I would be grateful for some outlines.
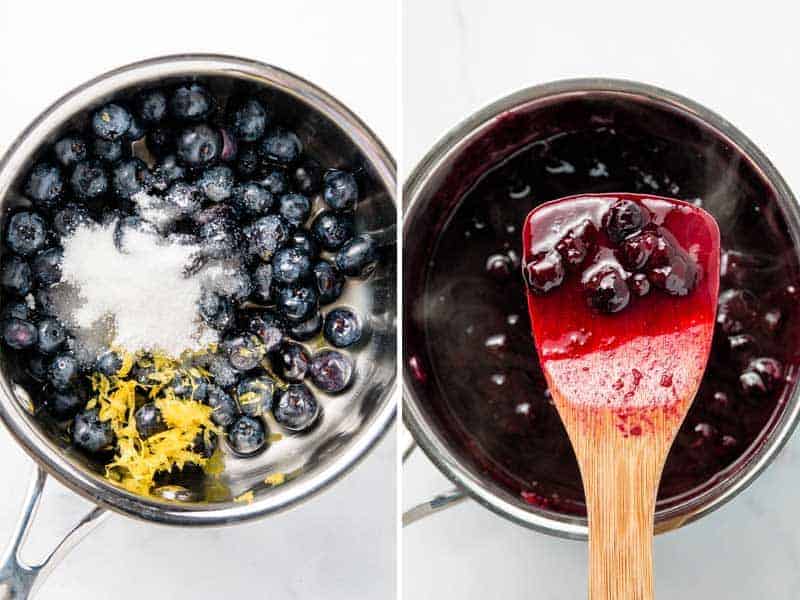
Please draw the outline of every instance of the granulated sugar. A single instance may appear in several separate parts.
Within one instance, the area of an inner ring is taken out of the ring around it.
[[[217,340],[217,332],[204,326],[198,314],[197,304],[202,292],[202,278],[199,274],[192,277],[184,277],[184,268],[200,248],[190,245],[167,244],[159,237],[135,230],[128,230],[125,235],[125,253],[119,252],[114,243],[115,222],[105,226],[84,226],[63,241],[62,282],[55,287],[63,287],[64,297],[72,296],[71,301],[59,303],[59,317],[76,329],[77,340],[91,346],[96,333],[98,321],[113,323],[113,344],[132,352],[140,350],[160,350],[175,357],[185,350],[198,350]]]

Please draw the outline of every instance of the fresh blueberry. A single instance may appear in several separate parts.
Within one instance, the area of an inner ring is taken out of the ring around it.
[[[249,378],[240,382],[237,388],[237,399],[242,413],[251,417],[260,416],[271,410],[274,392],[276,387],[275,383],[270,377],[263,376]]]
[[[145,128],[142,124],[136,117],[132,117],[130,126],[124,136],[125,141],[136,141],[141,139],[145,136],[146,132]]]
[[[312,159],[306,159],[295,168],[293,174],[293,178],[295,189],[302,194],[308,196],[315,194],[322,187],[322,169],[318,162]]]
[[[86,199],[93,199],[103,195],[108,191],[109,184],[107,175],[100,162],[89,160],[77,164],[70,179],[70,183],[73,191],[78,197]]]
[[[231,425],[239,415],[239,410],[235,400],[221,388],[217,385],[208,385],[208,390],[207,403],[212,409],[211,419],[213,423],[221,427],[227,427]]]
[[[204,86],[194,83],[179,86],[173,93],[169,101],[169,109],[174,117],[181,120],[192,121],[199,121],[205,119],[212,111],[214,104],[214,100],[210,93]]]
[[[352,213],[339,213],[329,210],[325,210],[318,214],[313,221],[310,228],[312,236],[325,250],[332,251],[337,251],[350,239],[354,236],[355,227]]]
[[[27,373],[37,381],[41,383],[46,383],[47,375],[47,369],[49,365],[49,357],[36,353],[30,358],[26,369]]]
[[[342,391],[350,384],[353,374],[353,362],[349,357],[335,350],[321,350],[312,357],[309,367],[309,373],[311,380],[316,387],[328,393],[338,393]]]
[[[71,388],[78,380],[80,375],[78,362],[71,354],[62,353],[55,356],[48,369],[48,379],[54,388],[62,391]]]
[[[241,372],[234,368],[226,357],[221,355],[217,355],[212,358],[208,366],[208,370],[217,385],[226,388],[236,385],[241,378]]]
[[[243,178],[249,178],[255,174],[259,166],[260,162],[257,149],[252,145],[240,145],[236,160],[235,167],[237,174]]]
[[[24,320],[30,320],[32,310],[24,300],[15,301],[11,301],[7,298],[0,314],[0,319],[5,319],[14,318]]]
[[[158,235],[158,231],[152,223],[144,220],[137,216],[130,216],[119,220],[115,226],[113,238],[115,245],[120,252],[127,253],[129,249],[128,246],[130,239],[130,234],[134,232],[154,237]]]
[[[312,260],[317,258],[319,255],[319,247],[311,235],[307,230],[298,228],[293,231],[289,239],[289,243],[293,246],[299,249],[309,256]]]
[[[168,190],[164,198],[166,202],[178,216],[185,218],[197,212],[201,208],[203,200],[203,194],[197,186],[181,181],[176,181]]]
[[[230,115],[230,123],[232,131],[241,141],[248,142],[254,142],[263,136],[265,131],[268,120],[267,112],[263,105],[257,100],[252,98],[248,98],[240,102],[236,103]]]
[[[270,302],[272,297],[271,288],[272,290],[272,265],[268,263],[262,263],[257,266],[253,272],[253,291],[256,298],[259,302],[266,303]]]
[[[299,227],[308,219],[311,209],[311,203],[308,197],[295,193],[289,193],[281,196],[279,200],[278,213],[291,225],[295,227]]]
[[[300,323],[292,324],[289,330],[289,334],[292,339],[299,341],[306,341],[310,340],[319,334],[322,330],[323,320],[321,315],[318,311],[310,318]]]
[[[244,234],[248,247],[249,254],[256,256],[266,262],[270,260],[274,252],[287,241],[289,234],[289,227],[283,218],[277,215],[268,215],[258,219],[249,225],[244,230]]]
[[[41,288],[34,293],[36,305],[36,310],[39,314],[51,316],[55,316],[57,312],[58,306],[54,295],[53,288]]]
[[[201,295],[199,302],[199,313],[204,322],[216,330],[222,331],[228,328],[232,325],[234,318],[233,306],[230,299],[209,291],[204,291]]]
[[[350,173],[339,170],[331,170],[325,173],[324,180],[324,189],[323,196],[326,203],[332,210],[354,210],[357,202],[359,193],[357,183],[354,176]]]
[[[293,384],[284,389],[279,391],[277,399],[273,407],[273,415],[279,424],[292,431],[301,431],[306,430],[312,426],[319,416],[320,412],[317,400],[307,386],[303,384]]]
[[[173,183],[185,177],[185,170],[178,162],[174,154],[168,154],[161,159],[154,169],[152,176],[152,181],[153,187],[161,191],[165,191]]]
[[[256,368],[264,357],[265,352],[257,337],[253,335],[245,335],[226,339],[222,345],[223,349],[226,353],[229,361],[232,367],[239,371],[245,372]]]
[[[38,335],[38,342],[37,347],[40,352],[44,354],[53,354],[63,345],[66,340],[66,331],[63,325],[55,319],[48,318],[40,321],[37,327]]]
[[[272,259],[272,275],[273,279],[283,284],[293,284],[306,279],[310,275],[311,263],[310,257],[297,247],[291,246],[279,249],[274,255]]]
[[[635,202],[628,200],[620,199],[613,204],[603,219],[606,232],[610,240],[615,243],[620,243],[626,238],[636,234],[647,224],[648,218],[644,210]]]
[[[362,338],[363,332],[363,326],[360,318],[352,309],[341,307],[332,310],[326,315],[323,330],[323,334],[326,340],[336,348],[343,348],[351,346],[357,343]]]
[[[229,167],[220,165],[205,170],[197,182],[204,195],[212,202],[222,202],[230,198],[233,192],[234,184],[234,178],[233,173]]]
[[[113,444],[114,436],[110,422],[100,420],[98,408],[81,411],[74,417],[72,435],[74,443],[81,448],[90,452],[97,452],[107,449]]]
[[[218,220],[209,222],[201,226],[198,232],[198,236],[204,253],[207,257],[218,259],[231,257],[238,249],[239,239],[235,226],[230,222],[226,220]]]
[[[110,140],[115,140],[121,137],[129,130],[132,118],[130,113],[126,109],[119,105],[111,103],[106,105],[94,113],[91,121],[91,125],[95,135],[101,139]]]
[[[120,354],[112,350],[108,350],[98,357],[96,363],[96,369],[101,373],[109,377],[116,376],[122,368],[124,363],[123,358]]]
[[[61,165],[65,167],[70,167],[88,158],[88,147],[86,142],[81,136],[69,135],[57,141],[54,146],[54,151],[56,158]]]
[[[64,181],[60,169],[55,165],[48,163],[39,163],[33,167],[28,176],[25,187],[25,195],[32,200],[34,204],[44,207],[49,207],[56,203],[62,196],[64,191]]]
[[[273,196],[266,188],[255,182],[247,182],[238,185],[233,188],[231,201],[232,205],[236,207],[242,215],[252,217],[260,216],[267,212],[273,203]]]
[[[115,194],[119,197],[125,199],[129,199],[136,194],[142,192],[147,192],[152,187],[154,180],[145,163],[137,158],[133,158],[121,161],[114,166],[112,173],[112,187]]]
[[[163,91],[155,89],[153,90],[146,90],[138,95],[136,104],[137,104],[138,115],[141,120],[146,123],[151,124],[157,123],[163,120],[167,112],[167,98]]]
[[[231,447],[237,454],[245,456],[250,456],[255,454],[264,449],[266,444],[266,435],[265,426],[262,420],[245,415],[238,418],[227,430],[227,438]]]
[[[345,277],[336,267],[327,261],[320,260],[313,265],[312,270],[319,295],[319,303],[322,305],[329,304],[337,300],[341,294],[345,284]]]
[[[619,270],[613,267],[604,267],[592,275],[584,285],[584,291],[587,305],[598,312],[609,313],[615,313],[624,309],[630,301],[630,290]]]
[[[33,347],[38,341],[38,334],[36,326],[26,320],[11,318],[3,321],[3,339],[10,348],[17,350],[21,350]]]
[[[370,235],[359,235],[346,242],[338,252],[335,259],[336,265],[341,272],[348,276],[361,278],[369,276],[375,269],[379,258],[377,242]]]
[[[253,285],[251,277],[247,270],[244,267],[231,264],[224,268],[221,272],[211,276],[206,282],[206,287],[212,291],[229,298],[235,303],[243,302],[253,291]]]
[[[83,408],[88,400],[88,395],[86,391],[83,387],[77,387],[62,391],[54,390],[46,397],[45,404],[48,410],[57,420],[62,421],[74,418],[77,413]]]
[[[0,282],[4,288],[10,292],[19,296],[24,296],[31,291],[33,284],[33,276],[31,267],[24,259],[14,255],[7,255],[3,257],[0,269]]]
[[[56,283],[61,280],[61,267],[63,259],[63,252],[61,248],[55,247],[41,251],[31,259],[31,267],[34,278],[39,285],[48,286]]]
[[[289,342],[285,342],[271,355],[271,362],[277,373],[282,379],[291,383],[297,383],[303,380],[307,372],[310,361],[310,355],[302,345]]]
[[[290,322],[297,323],[305,321],[311,317],[318,308],[318,299],[316,291],[311,287],[303,285],[289,285],[279,289],[276,298],[276,305],[280,313]]]
[[[297,136],[292,132],[280,127],[276,127],[269,132],[263,139],[260,146],[262,154],[266,160],[284,164],[288,164],[297,160],[302,152],[302,144]]]
[[[137,431],[143,440],[157,434],[167,430],[167,426],[162,417],[161,411],[152,401],[141,406],[135,413],[134,417]]]
[[[75,204],[69,204],[56,213],[53,219],[53,226],[56,232],[62,237],[67,237],[73,234],[79,227],[88,226],[95,224],[89,212],[85,207]]]
[[[289,182],[286,173],[280,169],[274,168],[267,171],[259,182],[264,187],[270,191],[275,196],[281,196],[289,191]]]
[[[248,331],[258,336],[266,352],[272,352],[278,348],[284,339],[286,328],[284,323],[273,311],[267,310],[259,315],[248,318],[246,325]]]
[[[176,154],[179,161],[191,167],[200,167],[208,165],[218,159],[222,150],[222,139],[219,133],[207,125],[203,124],[198,124],[183,129],[178,136],[176,144]]]
[[[160,127],[156,127],[149,131],[146,138],[146,145],[151,154],[157,158],[163,158],[176,152],[176,144],[175,133],[170,127]]]
[[[560,253],[555,250],[552,250],[542,255],[536,257],[524,267],[525,278],[529,288],[534,292],[538,294],[545,294],[558,287],[563,283],[565,275],[564,261]]]
[[[197,370],[193,369],[189,371],[180,371],[175,374],[172,383],[172,388],[176,396],[183,399],[188,399],[201,402],[205,402],[207,398],[209,381]]]
[[[195,437],[190,450],[204,458],[210,458],[216,450],[218,443],[217,433],[202,427]]]
[[[99,138],[95,138],[92,144],[92,155],[100,161],[108,163],[113,163],[121,159],[124,153],[123,140],[119,139],[115,140],[106,140]]]
[[[28,256],[37,252],[45,245],[47,237],[47,232],[45,222],[38,214],[30,212],[20,212],[13,215],[9,221],[6,234],[6,245],[14,252],[22,256]]]

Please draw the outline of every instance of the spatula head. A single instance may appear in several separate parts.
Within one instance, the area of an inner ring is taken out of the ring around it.
[[[712,339],[719,282],[719,231],[714,218],[698,207],[674,199],[634,194],[602,194],[568,197],[541,205],[527,216],[523,232],[523,275],[526,279],[529,313],[539,358],[556,401],[576,409],[613,411],[617,416],[617,426],[624,435],[640,435],[653,427],[649,414],[656,410],[672,414],[679,424],[693,399],[704,371]]]

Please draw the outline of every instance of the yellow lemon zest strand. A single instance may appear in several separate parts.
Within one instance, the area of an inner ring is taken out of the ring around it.
[[[283,484],[285,481],[285,474],[280,472],[275,473],[271,474],[265,478],[264,483],[270,486],[277,486]]]
[[[250,490],[234,498],[234,502],[241,503],[251,504],[254,499],[254,491]]]

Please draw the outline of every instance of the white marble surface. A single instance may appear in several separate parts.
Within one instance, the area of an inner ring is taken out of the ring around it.
[[[795,190],[800,189],[798,96],[800,91],[800,39],[796,33],[797,13],[776,2],[745,3],[746,11],[724,2],[502,2],[495,0],[405,1],[403,62],[404,167],[409,170],[440,136],[462,119],[489,102],[522,87],[551,80],[583,76],[613,76],[647,81],[686,95],[721,113],[746,133],[767,153]],[[794,440],[773,466],[750,489],[725,508],[684,529],[656,539],[657,597],[662,600],[712,599],[741,600],[762,597],[781,600],[800,598],[800,524],[798,520],[800,441]],[[562,600],[585,597],[586,550],[583,544],[545,537],[513,525],[470,502],[405,529],[403,539],[403,569],[404,597],[415,600],[475,600],[484,598]],[[449,486],[421,453],[409,461],[402,481],[405,507]]]
[[[397,148],[397,10],[392,2],[361,3],[356,0],[272,2],[173,2],[142,0],[129,4],[0,0],[0,147],[8,144],[36,114],[67,90],[108,69],[150,56],[189,51],[205,51],[235,54],[276,64],[306,77],[334,94],[365,120],[391,149]],[[190,530],[152,526],[114,515],[74,551],[47,581],[39,597],[46,600],[88,598],[159,598],[272,598],[276,600],[366,600],[394,598],[396,545],[395,512],[395,442],[391,435],[349,476],[315,500],[292,511],[251,524],[219,529]],[[4,484],[0,499],[0,544],[4,543],[16,519],[32,463],[0,427],[0,452]],[[88,504],[56,484],[48,483],[38,528],[34,531],[31,549],[35,557],[59,531],[63,533]],[[66,511],[53,511],[53,500],[64,500]]]

